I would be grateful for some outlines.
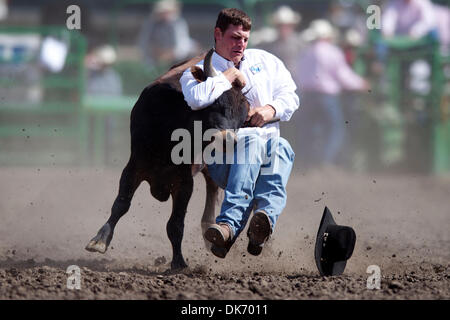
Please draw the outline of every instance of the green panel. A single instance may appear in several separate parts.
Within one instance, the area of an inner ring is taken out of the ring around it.
[[[446,172],[450,172],[450,124],[447,120],[447,122],[439,124],[435,126],[435,145],[434,170],[436,174]]]
[[[430,125],[428,131],[429,141],[425,143],[432,147],[431,152],[432,153],[428,164],[430,172],[439,173],[446,171],[450,171],[449,154],[450,139],[449,130],[449,119],[442,116],[441,108],[446,108],[443,104],[449,102],[443,98],[443,91],[444,85],[448,79],[444,79],[443,72],[445,62],[440,55],[438,44],[432,38],[426,37],[419,40],[414,40],[404,37],[396,37],[389,40],[382,40],[378,37],[378,41],[382,41],[389,48],[389,53],[386,60],[388,87],[387,97],[390,103],[406,121],[402,128],[397,126],[386,126],[383,128],[384,136],[387,140],[394,141],[400,141],[393,137],[398,135],[401,131],[406,138],[408,135],[407,128],[414,128],[415,124],[417,130],[423,130],[417,119],[410,119],[404,115],[414,116],[416,111],[412,108],[413,101],[418,99],[425,107],[425,113]],[[404,86],[402,77],[406,71],[405,67],[409,63],[420,59],[426,60],[430,64],[431,70],[431,75],[429,79],[430,87],[429,93],[424,95],[420,95],[410,91]],[[391,156],[403,154],[408,158],[402,160],[412,160],[413,154],[406,152],[404,145],[399,145],[399,152],[390,152]],[[397,133],[393,136],[393,131]]]
[[[0,26],[0,34],[15,35],[39,35],[41,40],[48,36],[53,36],[69,43],[68,51],[64,67],[60,72],[54,73],[40,69],[39,78],[31,80],[39,85],[42,98],[39,102],[29,102],[24,97],[18,96],[0,101],[0,143],[1,149],[0,164],[4,165],[57,164],[76,164],[86,153],[85,138],[82,134],[83,127],[82,106],[81,102],[84,94],[85,80],[84,60],[87,46],[86,39],[77,31],[58,26],[15,27],[5,26]],[[0,85],[4,88],[26,88],[30,83],[25,83],[22,76],[8,79],[0,79]],[[37,62],[37,55],[32,59],[22,62],[34,67]],[[15,67],[10,61],[1,61],[0,63]],[[57,155],[55,159],[49,158],[49,151]],[[57,146],[58,150],[54,150]]]

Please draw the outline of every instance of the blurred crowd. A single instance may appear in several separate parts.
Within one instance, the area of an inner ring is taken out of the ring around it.
[[[450,55],[450,7],[435,4],[428,0],[386,0],[381,10],[381,32],[375,33],[378,37],[371,37],[367,22],[368,16],[355,1],[335,1],[323,17],[311,21],[303,27],[299,27],[302,22],[301,12],[297,12],[288,6],[280,6],[271,17],[272,25],[253,32],[255,46],[273,53],[284,61],[297,83],[301,99],[301,110],[294,115],[295,130],[290,130],[298,152],[298,163],[303,168],[337,166],[357,167],[361,156],[357,149],[372,149],[364,144],[364,135],[377,136],[377,132],[364,132],[370,129],[371,114],[377,115],[378,119],[388,110],[398,118],[391,122],[407,123],[399,134],[405,137],[403,142],[393,143],[397,149],[405,148],[403,156],[417,161],[418,166],[425,167],[428,159],[419,159],[434,151],[429,149],[431,145],[430,124],[432,106],[428,106],[424,112],[412,114],[413,104],[411,98],[415,93],[432,94],[431,90],[423,91],[434,83],[432,68],[436,68],[435,52],[431,49],[421,57],[414,57],[414,52],[437,44],[442,56]],[[383,92],[387,85],[393,86],[400,98],[397,102],[402,105],[388,105],[390,87],[386,89],[384,100],[378,95],[372,95],[372,86]],[[398,69],[393,70],[389,58],[400,52],[410,52],[410,59],[400,59]],[[373,145],[372,154],[366,152],[363,166],[367,167],[371,157],[381,148]],[[387,74],[392,71],[401,73],[398,87]],[[385,157],[386,161],[394,161],[401,157],[398,152]],[[369,110],[370,101],[383,105],[376,110]],[[410,43],[399,49],[392,44]],[[363,53],[365,59],[362,66],[360,57]],[[429,121],[424,125],[424,113]]]
[[[386,87],[390,53],[396,52],[391,47],[393,39],[420,41],[424,45],[437,44],[441,56],[448,56],[450,52],[450,11],[449,6],[435,4],[429,0],[385,0],[381,8],[380,31],[369,29],[367,23],[368,15],[358,1],[331,1],[326,10],[318,17],[312,19],[308,12],[302,12],[280,2],[270,16],[267,24],[251,31],[250,47],[264,49],[275,55],[284,62],[297,84],[302,104],[287,132],[298,154],[298,162],[305,168],[349,164],[355,166],[358,146],[361,142],[368,111],[368,93],[371,99],[380,98],[379,91]],[[159,66],[166,68],[206,50],[191,34],[190,27],[183,15],[182,4],[176,0],[160,0],[155,2],[135,37],[134,43],[139,53],[139,61],[149,69]],[[118,57],[117,48],[106,42],[90,45],[85,61],[87,81],[86,90],[88,95],[123,95],[123,80],[115,67]],[[430,85],[433,62],[428,56],[418,61],[407,61],[401,64],[399,71],[405,80],[398,89],[406,94],[409,84],[419,89]],[[0,21],[8,15],[8,0],[0,0]],[[0,42],[0,55],[5,53]],[[55,50],[50,60],[55,60]],[[64,50],[60,50],[60,55],[65,55]],[[372,154],[366,154],[365,158],[370,158]]]
[[[198,44],[190,37],[188,25],[186,21],[181,15],[181,4],[175,0],[164,0],[156,2],[148,18],[144,23],[140,31],[139,38],[139,46],[143,61],[149,65],[158,64],[166,64],[170,65],[183,60],[191,56],[198,51]]]

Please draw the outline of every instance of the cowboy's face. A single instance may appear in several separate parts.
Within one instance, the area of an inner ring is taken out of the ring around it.
[[[242,25],[235,26],[237,25],[230,24],[227,29],[223,33],[219,28],[215,28],[214,34],[216,42],[216,50],[219,55],[226,59],[232,61],[236,65],[240,62],[243,56],[245,50],[248,44],[249,34],[250,36],[250,31],[244,31]]]

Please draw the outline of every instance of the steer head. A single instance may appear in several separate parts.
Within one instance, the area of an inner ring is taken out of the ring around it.
[[[225,141],[230,138],[237,139],[232,131],[227,131],[227,129],[231,129],[236,130],[244,126],[249,109],[249,104],[246,98],[242,92],[243,86],[239,81],[235,81],[232,85],[232,88],[226,91],[211,105],[206,108],[196,112],[200,114],[203,130],[212,129],[219,129],[214,140]],[[207,78],[216,76],[217,74],[212,64],[211,59],[214,49],[211,49],[204,58],[204,70],[196,66],[191,67],[191,71],[194,76],[199,82],[206,81]]]

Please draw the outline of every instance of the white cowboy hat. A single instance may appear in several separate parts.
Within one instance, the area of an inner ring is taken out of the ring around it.
[[[345,34],[345,41],[352,46],[356,47],[360,46],[363,42],[363,38],[362,36],[357,30],[353,29],[349,29]]]
[[[279,7],[272,16],[272,23],[276,25],[281,24],[298,24],[301,20],[301,15],[298,13],[292,10],[289,6],[284,5],[280,7]]]
[[[109,45],[104,45],[95,50],[94,53],[96,60],[104,65],[111,65],[116,61],[117,57],[117,55],[113,47]]]
[[[156,2],[154,6],[154,13],[173,12],[171,11],[178,12],[180,8],[180,4],[175,0],[161,0],[157,2]]]
[[[332,39],[336,37],[336,33],[331,23],[326,20],[322,19],[318,19],[311,22],[309,28],[305,30],[302,34],[302,38],[306,41],[313,41],[319,39]]]

